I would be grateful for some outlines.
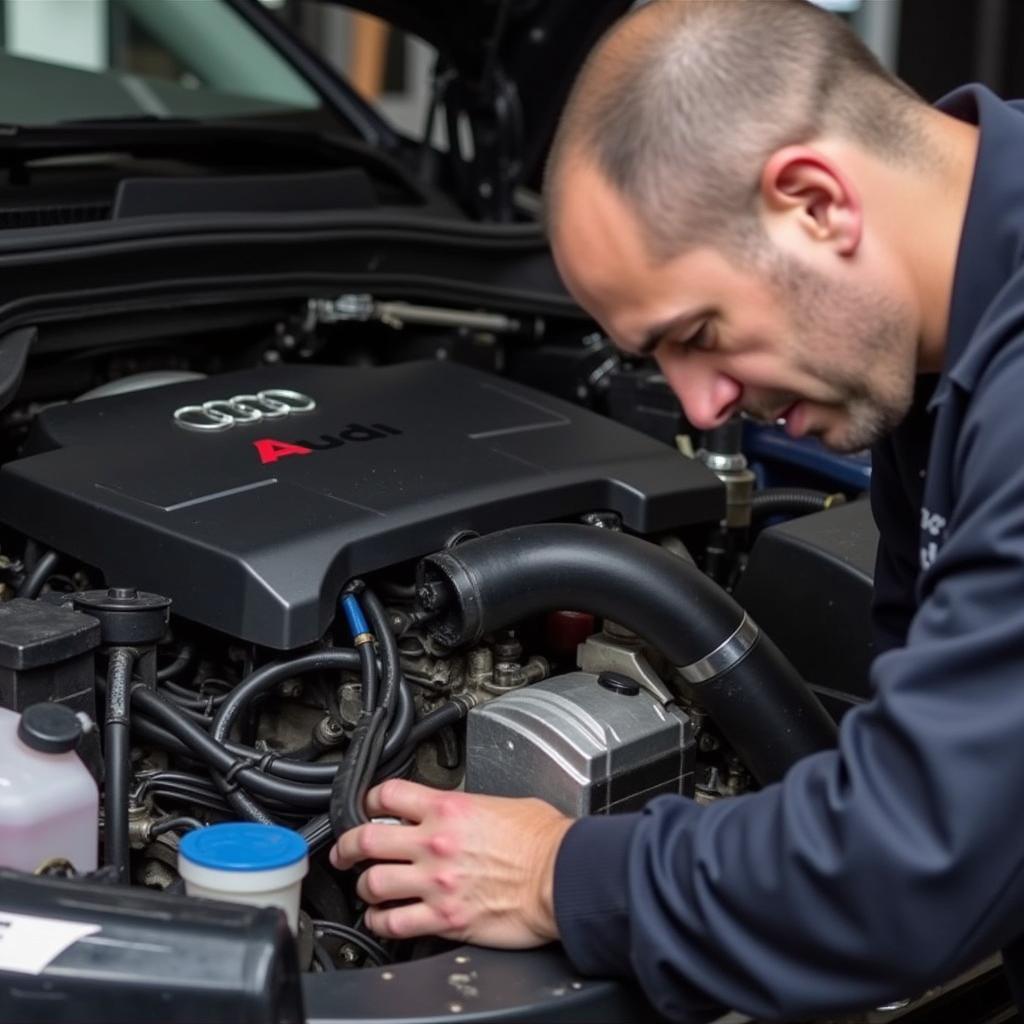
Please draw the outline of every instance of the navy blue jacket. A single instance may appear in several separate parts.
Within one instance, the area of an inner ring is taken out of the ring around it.
[[[944,369],[939,379],[921,380],[914,410],[875,455],[873,501],[883,541],[878,560],[876,619],[885,650],[872,664],[873,699],[844,717],[837,749],[803,759],[776,785],[702,809],[680,797],[659,797],[638,814],[580,819],[567,833],[555,866],[555,911],[564,946],[579,971],[601,975],[634,975],[658,1010],[679,1021],[703,1021],[730,1006],[757,1017],[793,1017],[872,1006],[921,993],[1003,947],[1013,981],[1024,976],[1013,942],[1024,932],[1024,829],[1018,819],[1024,791],[1024,107],[1003,103],[982,87],[968,87],[945,99],[940,108],[981,126],[980,148],[956,269]]]

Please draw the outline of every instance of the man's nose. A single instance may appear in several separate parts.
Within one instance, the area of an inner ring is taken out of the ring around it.
[[[705,431],[713,429],[725,423],[736,411],[743,393],[742,385],[730,376],[709,368],[695,366],[692,360],[685,366],[669,366],[662,364],[661,369],[670,387],[682,405],[687,419],[697,429]]]

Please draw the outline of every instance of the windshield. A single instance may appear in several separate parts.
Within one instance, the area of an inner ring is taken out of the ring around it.
[[[309,84],[223,0],[0,0],[0,122],[27,125],[46,125],[72,120],[149,117],[211,119],[254,115],[323,112],[322,102]]]

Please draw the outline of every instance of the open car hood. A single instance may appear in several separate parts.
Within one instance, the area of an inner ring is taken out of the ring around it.
[[[392,24],[427,41],[437,49],[443,65],[456,72],[461,104],[472,117],[472,106],[508,105],[509,93],[502,89],[502,79],[514,84],[516,110],[506,111],[506,117],[521,119],[517,129],[522,140],[518,158],[521,163],[519,181],[536,188],[557,119],[580,64],[606,29],[633,5],[627,0],[470,0],[327,0],[376,15]]]

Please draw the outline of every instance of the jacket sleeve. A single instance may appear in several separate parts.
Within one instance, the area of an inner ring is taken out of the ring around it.
[[[642,813],[624,818],[582,819],[569,830],[558,855],[555,880],[556,915],[565,948],[579,970],[590,973],[634,975],[655,1007],[675,1021],[702,1021],[723,1006],[768,1019],[861,1008],[920,993],[1006,944],[1021,932],[1024,908],[1024,834],[1016,819],[1024,784],[1024,465],[1020,457],[1020,396],[1024,391],[1024,359],[990,376],[985,401],[973,403],[958,441],[954,459],[957,494],[946,542],[921,583],[922,603],[910,627],[908,644],[877,657],[872,669],[876,697],[843,718],[838,749],[805,758],[777,785],[702,809],[679,797],[656,798]]]

